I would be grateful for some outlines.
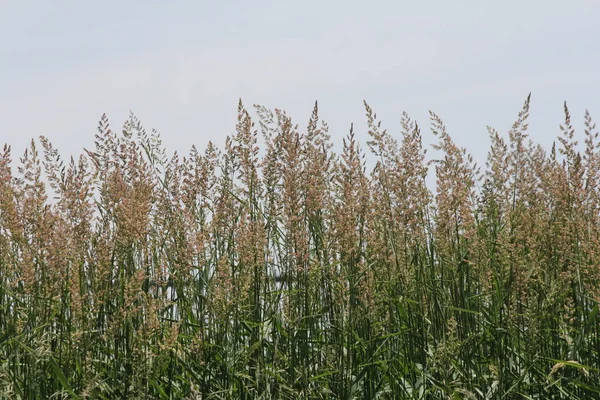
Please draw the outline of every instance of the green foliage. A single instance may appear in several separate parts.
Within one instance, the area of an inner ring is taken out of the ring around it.
[[[558,148],[549,153],[527,140],[528,97],[506,139],[490,127],[491,146],[483,174],[466,151],[455,144],[440,118],[431,112],[432,131],[439,139],[435,158],[427,162],[418,125],[403,113],[398,139],[385,131],[366,103],[370,153],[377,165],[367,173],[364,153],[351,129],[339,156],[333,153],[327,126],[321,122],[316,105],[304,132],[282,111],[256,107],[258,126],[240,101],[236,131],[220,152],[211,143],[203,154],[193,147],[187,157],[167,156],[157,132],[148,134],[133,115],[117,135],[102,116],[94,149],[66,164],[46,138],[41,138],[43,158],[33,141],[14,174],[9,146],[0,155],[0,399],[88,398],[167,399],[517,399],[600,399],[600,190],[600,143],[590,115],[585,113],[585,151],[580,155],[567,106]],[[424,183],[430,169],[438,179],[433,192]]]

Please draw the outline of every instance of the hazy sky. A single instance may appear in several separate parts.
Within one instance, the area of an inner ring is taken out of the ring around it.
[[[548,146],[559,131],[563,101],[567,101],[579,128],[586,108],[600,121],[600,0],[578,1],[328,1],[102,1],[26,1],[0,0],[0,105],[2,120],[1,142],[9,142],[19,156],[30,138],[45,134],[63,154],[79,154],[83,147],[91,147],[99,118],[105,112],[118,130],[132,109],[148,129],[158,128],[168,149],[186,152],[193,143],[202,148],[210,139],[221,146],[225,135],[233,133],[238,97],[248,106],[257,103],[286,110],[304,127],[315,100],[319,100],[322,117],[328,121],[334,141],[339,142],[354,121],[363,144],[366,138],[362,100],[366,98],[390,132],[398,132],[401,111],[406,111],[426,129],[429,108],[443,117],[453,138],[483,160],[488,144],[486,124],[506,133],[528,93],[532,92],[531,136]]]

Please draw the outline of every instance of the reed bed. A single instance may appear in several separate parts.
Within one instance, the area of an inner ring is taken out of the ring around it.
[[[168,156],[156,131],[148,133],[133,114],[117,134],[103,115],[93,148],[66,162],[46,137],[38,138],[15,163],[9,145],[0,153],[0,398],[13,399],[302,399],[600,399],[600,187],[600,145],[594,123],[586,111],[584,143],[577,143],[568,108],[555,145],[549,152],[528,139],[529,97],[506,136],[489,127],[490,147],[483,170],[453,141],[440,117],[431,112],[430,124],[437,141],[430,158],[422,144],[420,127],[404,113],[399,134],[389,134],[365,102],[369,138],[363,148],[351,129],[337,155],[316,104],[307,124],[300,127],[284,112],[256,106],[250,112],[239,102],[236,130],[221,150],[210,144],[203,152],[193,147],[187,156]],[[427,174],[435,174],[435,189],[426,185]],[[367,170],[365,159],[373,160],[374,168]]]

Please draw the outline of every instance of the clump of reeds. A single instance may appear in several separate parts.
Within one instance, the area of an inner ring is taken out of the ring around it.
[[[365,102],[368,136],[366,151],[351,128],[337,153],[316,104],[306,127],[299,127],[284,111],[255,107],[256,118],[239,102],[236,131],[220,150],[209,144],[204,153],[193,147],[187,156],[167,156],[157,132],[147,133],[133,115],[117,135],[102,116],[93,149],[65,163],[47,138],[32,142],[15,170],[9,145],[0,154],[0,398],[21,399],[71,398],[291,398],[410,398],[414,399],[497,398],[600,399],[600,338],[598,308],[600,293],[600,145],[595,125],[586,111],[583,150],[578,145],[567,106],[556,145],[548,152],[528,139],[529,96],[507,136],[489,127],[491,145],[483,172],[468,153],[454,142],[440,117],[431,112],[431,129],[438,139],[432,159],[423,147],[420,126],[403,113],[399,135],[388,133]],[[436,188],[425,185],[429,173],[436,174]],[[367,171],[366,156],[374,161],[374,169]]]

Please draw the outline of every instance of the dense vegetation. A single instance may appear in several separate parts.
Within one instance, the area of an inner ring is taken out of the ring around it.
[[[299,128],[284,112],[256,106],[253,118],[240,102],[236,132],[220,151],[210,144],[203,153],[195,148],[185,157],[166,155],[157,132],[147,133],[133,115],[118,135],[111,130],[106,116],[101,119],[94,148],[65,164],[46,137],[31,143],[14,172],[10,146],[0,154],[0,399],[84,398],[262,399],[335,398],[435,399],[600,398],[600,336],[598,310],[600,293],[600,144],[591,116],[585,113],[585,142],[578,146],[567,107],[556,146],[548,152],[528,139],[529,97],[506,138],[490,127],[491,144],[485,168],[480,171],[466,151],[456,146],[439,117],[431,112],[431,130],[437,137],[434,160],[426,157],[418,125],[403,113],[399,135],[383,131],[373,111],[365,103],[369,140],[362,149],[351,130],[337,155],[316,107],[305,128]],[[425,184],[427,174],[436,174],[435,189]],[[365,151],[375,166],[368,172],[365,164]]]

